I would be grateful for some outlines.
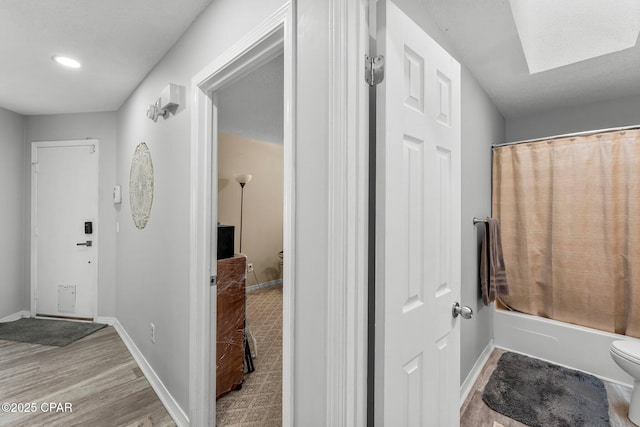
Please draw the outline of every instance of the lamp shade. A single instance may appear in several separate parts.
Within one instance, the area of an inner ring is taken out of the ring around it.
[[[238,174],[240,175],[236,175],[235,179],[239,184],[244,185],[250,182],[252,178],[252,175],[250,174]]]

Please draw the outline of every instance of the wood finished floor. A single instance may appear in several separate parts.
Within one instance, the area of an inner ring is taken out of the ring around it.
[[[111,427],[122,426],[129,427],[174,426],[174,423],[113,327],[110,326],[64,347],[55,347],[0,340],[0,402],[27,403],[35,402],[38,409],[35,413],[8,413],[0,411],[0,426],[99,426]],[[44,412],[39,409],[41,404],[49,402],[62,403],[69,402],[72,406],[72,412]]]
[[[483,368],[466,400],[461,409],[461,427],[526,427],[526,425],[514,420],[494,411],[487,406],[482,399],[482,395],[485,386],[496,367],[498,361],[504,350],[498,349],[494,349],[487,362]],[[626,387],[605,381],[603,381],[608,394],[610,425],[613,427],[635,427],[627,418],[628,407],[631,395],[631,388]]]

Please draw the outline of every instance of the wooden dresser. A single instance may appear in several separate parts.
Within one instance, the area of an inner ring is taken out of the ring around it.
[[[243,378],[244,344],[245,310],[246,264],[246,256],[237,254],[235,257],[218,260],[217,269],[218,282],[217,287],[217,333],[216,338],[217,346],[216,399],[242,386]]]

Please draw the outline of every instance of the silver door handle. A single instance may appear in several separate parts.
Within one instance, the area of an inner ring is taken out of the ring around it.
[[[473,311],[470,307],[466,306],[462,306],[457,302],[455,302],[452,309],[452,315],[455,319],[459,314],[462,318],[467,319],[471,319],[473,315]]]
[[[92,241],[89,240],[83,243],[77,243],[77,246],[84,246],[91,247],[92,245]]]

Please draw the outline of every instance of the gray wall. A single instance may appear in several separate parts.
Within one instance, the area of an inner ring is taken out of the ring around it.
[[[207,9],[130,96],[117,113],[105,113],[34,117],[29,119],[27,141],[94,137],[101,140],[101,159],[110,152],[116,159],[117,169],[115,176],[101,176],[101,225],[115,230],[115,221],[120,225],[112,271],[116,271],[116,286],[110,296],[101,297],[100,315],[109,315],[112,310],[178,403],[188,414],[188,347],[189,272],[190,114],[191,78],[280,6],[282,0],[270,0],[265,2],[218,0]],[[297,227],[295,341],[295,425],[326,425],[326,340],[327,190],[327,130],[328,80],[330,28],[328,24],[329,5],[313,0],[298,0],[297,5],[298,23],[305,26],[298,32],[297,135],[296,164],[306,166],[297,169],[296,194]],[[470,224],[472,216],[488,214],[490,203],[490,145],[503,128],[503,120],[468,71],[463,66],[462,192],[463,302],[477,309],[477,252],[478,236]],[[150,221],[144,230],[136,229],[131,219],[128,198],[129,167],[136,144],[145,141],[149,146],[155,169],[155,192]],[[462,380],[490,339],[490,311],[481,309],[475,319],[462,325]],[[146,108],[169,82],[186,86],[186,109],[181,108],[174,117],[154,123],[145,117]],[[123,204],[117,211],[111,201],[111,186],[117,183],[123,187]],[[433,37],[446,47],[446,40],[436,27],[430,27]],[[156,324],[156,344],[148,340],[148,324]],[[117,147],[112,148],[102,141],[112,141]],[[102,232],[103,238],[111,234],[108,230]],[[105,173],[115,168],[103,167]],[[488,160],[478,161],[484,154]],[[25,152],[20,150],[21,162]]]
[[[505,120],[467,68],[462,67],[462,189],[461,228],[462,246],[461,303],[474,309],[474,317],[461,323],[461,384],[465,380],[480,355],[493,337],[493,306],[485,306],[481,297],[479,279],[479,267],[480,245],[483,234],[483,227],[474,226],[472,220],[474,216],[483,218],[491,215],[491,144],[503,141],[505,133]]]
[[[461,365],[460,380],[462,384],[480,355],[493,337],[493,319],[492,310],[488,307],[484,307],[479,290],[479,243],[482,236],[481,230],[476,230],[471,220],[475,216],[482,217],[491,215],[491,144],[504,140],[505,120],[475,79],[460,57],[451,46],[446,36],[429,15],[425,13],[424,6],[414,0],[398,0],[394,2],[417,23],[437,42],[461,63],[461,96],[462,100],[461,159],[462,200],[461,225],[462,270],[461,279],[461,304],[471,306],[476,314],[473,319],[461,322]]]
[[[513,141],[551,136],[561,134],[640,124],[640,96],[624,98],[568,108],[553,109],[529,116],[506,120],[506,141]]]
[[[26,118],[26,132],[24,136],[24,178],[27,184],[25,193],[27,218],[29,218],[30,206],[30,170],[31,142],[36,141],[67,140],[76,140],[90,138],[99,140],[100,157],[99,164],[99,252],[98,281],[98,316],[116,316],[116,239],[115,226],[116,212],[112,199],[112,189],[115,184],[117,117],[115,112],[105,112],[103,113],[85,113],[38,116],[31,116]],[[30,222],[25,220],[26,264],[26,277],[29,277],[30,241]],[[29,309],[29,281],[25,285],[24,308]]]
[[[191,170],[191,78],[222,54],[281,6],[282,0],[255,1],[251,0],[218,0],[205,10],[140,84],[118,111],[117,181],[122,185],[123,202],[117,216],[120,228],[118,236],[117,317],[146,359],[185,413],[189,414],[189,260]],[[131,161],[136,145],[145,141],[149,148],[154,168],[154,198],[149,220],[144,230],[137,229],[131,218],[128,186]],[[170,82],[186,87],[186,103],[179,108],[176,114],[155,123],[146,117],[146,109]],[[155,344],[150,341],[149,323],[155,323]]]
[[[14,314],[27,308],[24,304],[25,294],[28,290],[29,283],[28,278],[25,274],[25,266],[27,258],[25,258],[23,229],[28,219],[25,209],[24,196],[27,192],[23,173],[24,155],[23,146],[25,126],[25,117],[0,107],[0,183],[0,198],[3,206],[0,210],[0,221],[3,225],[0,243],[0,318]]]
[[[131,95],[118,112],[118,179],[123,185],[123,204],[118,216],[120,227],[118,239],[117,317],[178,403],[188,414],[189,368],[189,230],[190,198],[191,78],[281,6],[284,0],[217,0],[201,15]],[[296,2],[297,40],[296,148],[295,153],[296,173],[295,191],[296,231],[295,276],[294,351],[294,425],[326,426],[326,336],[328,240],[327,236],[328,204],[328,107],[331,29],[329,20],[330,2],[300,0]],[[144,230],[136,229],[130,217],[127,185],[131,160],[136,145],[143,140],[149,146],[154,164],[155,180],[154,200],[149,222]],[[145,116],[146,108],[169,82],[186,86],[186,109],[180,108],[176,115],[154,123]],[[152,321],[156,326],[156,344],[150,343],[148,328]]]

